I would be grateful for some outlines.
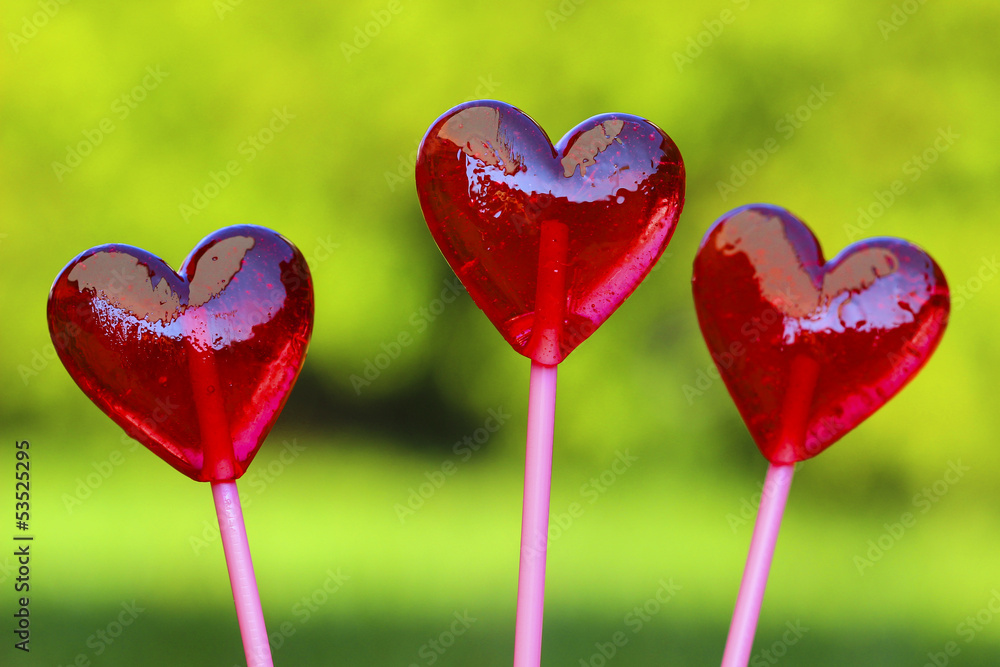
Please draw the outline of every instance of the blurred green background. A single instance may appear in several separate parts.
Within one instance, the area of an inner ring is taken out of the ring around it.
[[[465,295],[442,309],[435,302],[451,274],[425,229],[411,175],[416,145],[433,119],[460,101],[499,98],[530,113],[554,140],[590,115],[618,110],[650,118],[672,136],[687,161],[687,203],[672,243],[657,269],[618,312],[560,367],[544,665],[711,665],[719,662],[751,533],[754,501],[766,468],[721,384],[702,377],[712,363],[698,332],[688,284],[694,251],[708,224],[731,207],[758,200],[785,205],[809,222],[830,256],[861,236],[897,235],[926,247],[942,266],[953,288],[953,317],[941,347],[922,374],[883,410],[796,475],[758,632],[753,665],[996,665],[1000,660],[1000,549],[1000,455],[994,379],[1000,353],[993,331],[1000,312],[996,230],[1000,5],[991,1],[628,3],[576,0],[492,3],[383,1],[286,3],[228,0],[151,3],[6,0],[0,7],[0,373],[0,510],[10,523],[0,533],[0,612],[4,665],[232,665],[243,659],[208,486],[191,483],[129,440],[84,397],[55,358],[45,325],[46,290],[66,261],[91,246],[112,241],[138,245],[177,266],[196,241],[221,226],[249,222],[275,228],[299,245],[312,265],[318,308],[308,361],[283,416],[241,486],[264,607],[278,665],[510,665],[512,656],[528,361],[513,352]],[[32,653],[13,650],[13,441],[32,442]],[[414,341],[358,393],[350,380],[404,331]],[[492,410],[509,416],[478,452],[453,449],[465,436],[481,439]],[[619,454],[638,459],[621,474],[609,472]],[[901,532],[894,524],[909,511],[917,522]],[[604,657],[618,631],[628,640]]]

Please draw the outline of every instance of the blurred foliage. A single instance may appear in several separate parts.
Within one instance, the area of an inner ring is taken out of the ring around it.
[[[620,655],[622,664],[706,664],[719,658],[751,527],[731,529],[729,519],[756,490],[765,468],[719,381],[689,402],[684,393],[712,363],[699,336],[688,284],[693,253],[708,224],[731,207],[759,200],[785,205],[809,222],[831,257],[857,234],[904,236],[931,251],[950,280],[956,299],[949,331],[929,366],[897,399],[798,474],[765,606],[758,647],[779,638],[785,620],[801,619],[812,630],[787,659],[795,664],[915,664],[953,639],[959,622],[985,605],[996,582],[1000,457],[993,380],[999,362],[992,329],[1000,314],[996,236],[1000,6],[993,2],[760,3],[742,0],[687,4],[582,2],[253,2],[89,3],[9,0],[0,6],[4,43],[0,50],[0,423],[5,439],[30,438],[35,447],[39,579],[36,664],[70,661],[122,601],[138,597],[151,609],[100,664],[214,664],[240,656],[218,543],[196,554],[188,539],[213,519],[206,488],[189,483],[144,452],[122,444],[119,431],[84,398],[54,358],[45,323],[45,296],[54,276],[75,254],[103,242],[125,242],[154,252],[176,266],[200,238],[223,225],[252,222],[277,229],[301,247],[313,269],[318,307],[308,363],[278,428],[250,471],[265,470],[284,437],[305,445],[304,460],[264,485],[268,497],[246,508],[271,629],[337,566],[354,577],[275,658],[285,664],[425,664],[417,649],[465,608],[484,619],[439,664],[510,664],[528,362],[511,351],[466,296],[429,318],[429,309],[451,275],[423,224],[411,179],[415,148],[428,124],[454,104],[477,97],[503,98],[533,116],[555,138],[591,115],[618,110],[647,117],[669,132],[686,158],[687,203],[669,252],[630,300],[560,368],[553,517],[580,498],[580,488],[626,449],[641,461],[552,546],[546,663],[575,664],[622,627],[623,616],[671,576],[685,588]],[[402,525],[394,510],[498,407],[512,415],[507,425]],[[972,469],[871,569],[859,576],[853,560],[906,511],[919,512],[913,498],[959,460]],[[71,514],[63,499],[117,447],[127,461]],[[358,395],[349,380],[405,331],[414,341]],[[963,664],[997,664],[1000,623],[963,648]],[[958,137],[924,169],[915,166],[943,130]],[[871,210],[898,179],[907,190],[859,225],[859,209]],[[724,198],[718,183],[734,184],[734,169],[746,180]],[[229,642],[201,658],[189,646]],[[772,137],[780,148],[762,160],[760,150]]]

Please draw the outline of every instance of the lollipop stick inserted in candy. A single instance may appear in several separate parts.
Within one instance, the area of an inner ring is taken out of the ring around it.
[[[533,360],[531,364],[527,426],[525,469],[514,660],[514,667],[537,667],[540,663],[544,609],[544,592],[551,481],[557,370],[557,365],[545,365]],[[543,221],[540,227],[539,264],[536,291],[535,314],[531,345],[542,358],[558,358],[566,302],[565,279],[568,245],[568,226],[558,221]]]
[[[201,307],[192,310],[187,333],[187,355],[193,395],[196,408],[205,460],[203,466],[204,470],[211,471],[212,478],[228,481],[215,481],[211,484],[236,611],[248,667],[272,667],[272,659],[236,482],[237,473],[232,438],[220,387],[220,381],[211,344],[212,338],[209,325],[209,314]]]
[[[746,667],[749,660],[768,576],[785,507],[793,476],[795,464],[771,464],[768,468],[743,577],[738,595],[721,667]],[[819,363],[804,355],[798,355],[793,359],[782,411],[782,434],[780,448],[793,452],[803,444],[810,409],[819,373]]]
[[[560,353],[560,342],[563,332],[566,309],[566,275],[568,248],[568,225],[555,220],[545,220],[540,225],[539,253],[533,328],[528,348],[531,357],[548,365],[556,365],[562,357]]]
[[[211,337],[208,329],[207,314],[202,306],[190,310],[190,322],[185,342],[193,397],[196,409],[204,456],[203,469],[211,479],[235,479],[237,475],[233,445],[221,390],[219,377],[210,343]]]

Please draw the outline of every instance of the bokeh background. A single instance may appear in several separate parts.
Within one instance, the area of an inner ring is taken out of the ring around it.
[[[554,139],[591,115],[618,110],[647,117],[670,133],[687,161],[687,204],[673,240],[657,269],[618,312],[560,367],[544,665],[709,665],[720,660],[765,467],[720,382],[711,380],[688,289],[694,249],[712,221],[731,207],[758,200],[786,205],[809,222],[830,256],[861,236],[897,235],[921,244],[937,258],[953,288],[953,315],[942,345],[922,374],[883,410],[796,474],[755,645],[754,665],[996,665],[1000,657],[1000,456],[995,387],[1000,286],[996,231],[1000,6],[990,0],[808,3],[717,0],[701,3],[583,1],[286,3],[233,0],[152,3],[7,0],[0,5],[0,436],[0,512],[9,520],[0,531],[1,662],[6,665],[231,665],[243,659],[208,486],[192,483],[131,442],[84,397],[55,358],[45,324],[46,291],[62,266],[85,248],[107,242],[130,242],[177,265],[201,237],[222,226],[253,222],[279,230],[302,248],[312,267],[318,306],[308,361],[283,416],[243,481],[245,512],[277,665],[509,665],[512,658],[528,361],[511,351],[466,295],[446,305],[437,300],[451,275],[422,222],[411,176],[417,142],[436,116],[468,98],[500,98],[529,112]],[[32,652],[13,650],[13,441],[32,442]],[[403,332],[413,337],[360,392],[351,382]],[[454,447],[467,436],[485,441],[478,452]],[[486,438],[483,429],[498,412],[504,425]],[[606,658],[619,631],[628,641]]]

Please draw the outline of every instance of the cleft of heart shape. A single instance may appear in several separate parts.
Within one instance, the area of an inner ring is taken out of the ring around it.
[[[89,398],[130,435],[182,473],[198,481],[234,480],[244,473],[280,413],[300,371],[312,331],[314,304],[311,276],[301,252],[281,235],[262,227],[243,225],[224,228],[200,241],[176,274],[164,261],[143,250],[118,243],[91,248],[71,261],[55,279],[48,300],[48,323],[54,345],[69,374]]]
[[[683,206],[685,178],[682,158],[674,142],[653,123],[625,114],[602,114],[580,124],[554,145],[534,120],[512,106],[496,101],[474,101],[451,109],[430,126],[419,148],[416,169],[417,190],[426,222],[444,257],[476,303],[515,350],[541,364],[557,365],[608,318],[642,281],[668,245]]]
[[[933,259],[919,247],[898,238],[872,238],[851,245],[827,263],[816,238],[801,220],[783,208],[759,204],[740,207],[724,215],[708,230],[695,257],[692,283],[698,320],[706,342],[722,378],[759,449],[772,464],[788,464],[811,458],[831,445],[893,397],[924,366],[942,338],[948,319],[951,299],[945,277]]]

